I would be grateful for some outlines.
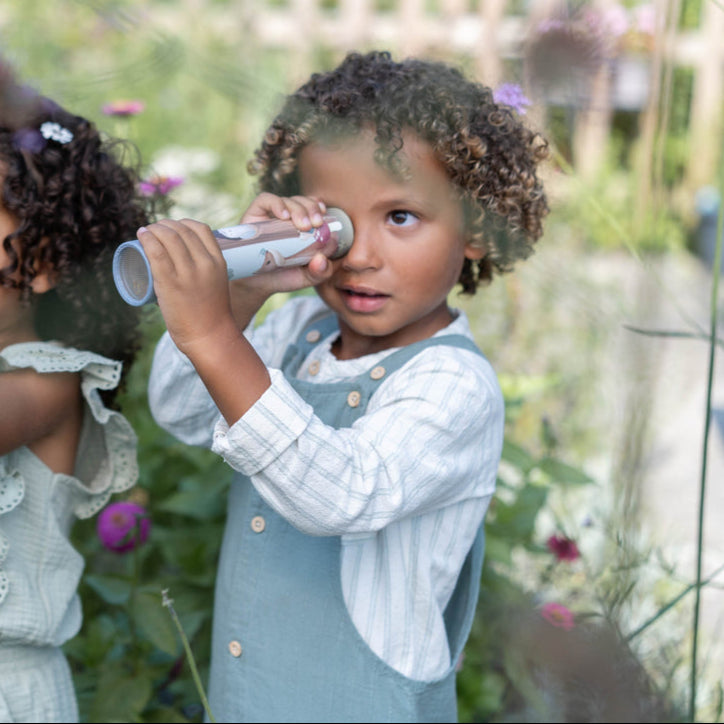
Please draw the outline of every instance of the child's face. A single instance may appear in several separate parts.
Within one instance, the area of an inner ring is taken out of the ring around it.
[[[316,288],[319,295],[338,315],[341,333],[340,358],[352,358],[425,339],[447,325],[452,319],[447,303],[447,295],[457,282],[465,258],[479,258],[483,253],[466,243],[462,205],[442,166],[435,157],[430,146],[412,133],[404,133],[404,159],[409,169],[409,179],[397,178],[373,159],[376,146],[372,132],[365,132],[334,145],[311,144],[302,150],[298,159],[302,193],[344,210],[351,217],[355,233],[354,243],[346,256],[336,262],[333,277]]]
[[[15,342],[26,341],[33,338],[34,334],[30,307],[20,302],[20,293],[17,289],[0,286],[0,349]],[[0,202],[0,270],[10,265],[10,259],[2,243],[7,235],[13,232],[18,226],[17,219],[4,208]]]

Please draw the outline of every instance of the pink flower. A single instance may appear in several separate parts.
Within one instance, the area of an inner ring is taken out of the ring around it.
[[[185,180],[180,177],[158,176],[154,176],[139,183],[139,188],[142,193],[150,196],[158,194],[165,196],[174,188],[182,184]]]
[[[524,94],[520,86],[512,83],[504,83],[494,90],[493,98],[496,103],[507,105],[515,109],[518,114],[523,115],[526,113],[525,107],[532,103]]]
[[[580,553],[575,541],[565,536],[559,535],[551,535],[547,541],[547,546],[551,552],[555,554],[558,561],[573,561],[580,557]]]
[[[145,508],[137,503],[126,501],[112,503],[104,509],[99,516],[97,524],[97,533],[103,545],[110,550],[119,553],[124,553],[145,542],[149,535],[151,523]]]
[[[107,103],[102,107],[102,111],[105,115],[121,117],[125,117],[137,115],[143,111],[145,107],[144,102],[137,100],[118,100]]]
[[[569,631],[575,627],[574,616],[572,612],[566,607],[561,604],[551,602],[544,605],[541,609],[541,615],[550,623],[554,626],[562,628]]]
[[[652,2],[636,7],[633,11],[635,19],[635,24],[636,28],[639,32],[653,36],[656,32],[658,20],[656,8]]]

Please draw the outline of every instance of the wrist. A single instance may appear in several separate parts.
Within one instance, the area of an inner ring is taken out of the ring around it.
[[[172,335],[175,345],[192,363],[196,367],[200,365],[205,366],[224,356],[226,350],[233,347],[236,343],[236,338],[242,335],[234,317],[230,313],[222,318],[215,321],[213,327],[207,327],[203,334],[196,334],[192,337],[181,335]]]
[[[179,347],[193,365],[227,423],[231,426],[256,402],[271,384],[269,373],[263,362],[237,325],[237,321],[229,315],[228,319],[215,327],[213,333]]]
[[[273,294],[261,288],[246,284],[240,281],[230,283],[230,302],[233,318],[238,328],[243,331],[249,324],[264,304]]]

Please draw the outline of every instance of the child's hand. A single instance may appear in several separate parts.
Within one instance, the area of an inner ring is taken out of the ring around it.
[[[235,319],[241,328],[245,327],[264,301],[274,293],[295,291],[317,285],[329,277],[333,273],[332,263],[324,254],[318,253],[307,265],[298,267],[284,267],[250,277],[234,280],[230,284],[231,304]],[[306,231],[322,225],[326,207],[324,203],[316,199],[302,196],[282,197],[264,191],[256,197],[242,217],[240,223],[250,223],[275,219],[284,219],[292,221],[299,230]]]
[[[231,426],[253,405],[270,385],[270,377],[265,365],[243,335],[232,314],[230,302],[227,265],[217,241],[208,225],[186,219],[181,221],[164,220],[139,230],[138,238],[150,263],[156,296],[169,333],[178,348],[191,360],[222,415]]]
[[[326,212],[326,205],[318,199],[303,196],[283,197],[267,192],[262,192],[252,202],[242,217],[241,222],[246,223],[276,219],[290,219],[299,230],[310,230],[313,226],[318,227],[323,223],[323,216]]]
[[[181,221],[164,220],[139,230],[138,237],[151,266],[156,296],[168,330],[179,349],[186,352],[196,346],[229,333],[229,325],[235,326],[231,312],[227,271],[227,266],[217,242],[209,226],[200,222],[185,219]]]

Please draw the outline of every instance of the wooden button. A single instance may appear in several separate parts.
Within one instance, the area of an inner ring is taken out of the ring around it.
[[[313,343],[319,341],[321,334],[319,330],[312,330],[307,333],[306,338],[307,342]]]
[[[375,380],[381,379],[386,373],[386,369],[382,366],[377,366],[372,369],[370,373],[370,377]]]
[[[347,400],[347,404],[351,407],[356,407],[360,404],[361,396],[358,391],[353,391],[348,394]]]
[[[237,658],[241,656],[242,652],[242,647],[239,641],[233,640],[228,644],[228,648],[231,655]]]
[[[262,533],[265,529],[265,520],[263,516],[256,516],[252,518],[250,525],[253,531],[257,533]]]
[[[315,360],[310,363],[308,370],[310,375],[317,375],[320,369],[320,364],[319,360]]]

